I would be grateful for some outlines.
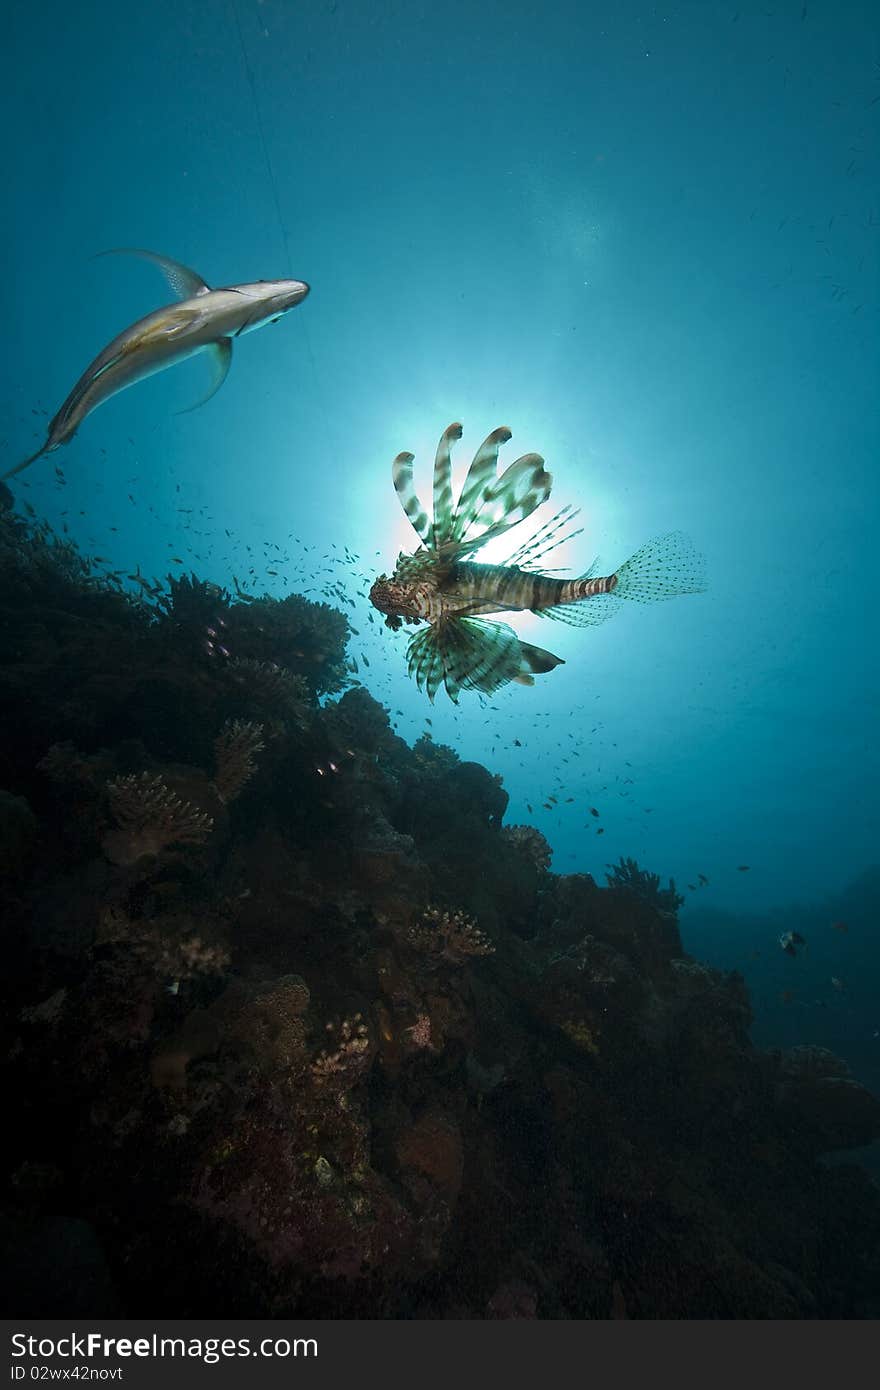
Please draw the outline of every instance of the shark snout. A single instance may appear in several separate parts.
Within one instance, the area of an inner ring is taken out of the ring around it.
[[[283,283],[283,288],[280,297],[283,301],[285,309],[297,306],[308,294],[311,288],[308,283],[296,280],[291,280]]]

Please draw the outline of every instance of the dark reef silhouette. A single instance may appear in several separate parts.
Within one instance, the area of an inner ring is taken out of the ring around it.
[[[750,1042],[750,1005],[742,978],[686,957],[678,934],[675,887],[622,860],[613,887],[550,872],[547,841],[532,826],[504,826],[507,795],[497,776],[424,737],[409,748],[364,687],[345,688],[346,618],[304,598],[245,600],[192,577],[127,593],[67,542],[8,508],[0,514],[0,713],[0,888],[6,956],[3,976],[7,1106],[2,1213],[7,1308],[22,1316],[86,1315],[545,1318],[867,1317],[880,1312],[880,1190],[858,1165],[823,1166],[822,1153],[868,1144],[880,1134],[880,1104],[830,1051],[811,1046],[761,1051]]]

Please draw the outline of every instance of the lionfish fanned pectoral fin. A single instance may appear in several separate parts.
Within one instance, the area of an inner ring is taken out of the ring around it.
[[[420,689],[424,689],[431,702],[442,683],[450,697],[456,704],[461,689],[491,694],[512,681],[531,685],[535,675],[552,669],[562,661],[545,650],[520,641],[513,629],[506,624],[476,618],[456,617],[432,625],[412,638],[408,648],[408,669]]]

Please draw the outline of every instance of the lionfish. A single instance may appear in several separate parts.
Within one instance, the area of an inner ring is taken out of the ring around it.
[[[392,576],[380,575],[371,586],[370,599],[392,630],[406,623],[428,622],[428,628],[411,637],[407,652],[409,672],[432,701],[441,684],[455,703],[462,689],[490,694],[512,681],[532,686],[535,677],[563,664],[561,657],[521,639],[506,622],[485,620],[485,614],[526,611],[576,626],[594,626],[614,615],[623,600],[653,602],[703,590],[702,561],[686,536],[677,531],[648,542],[610,576],[597,575],[598,560],[580,577],[564,580],[537,568],[537,562],[557,546],[581,533],[583,527],[560,536],[577,514],[571,505],[564,506],[502,564],[476,563],[471,557],[483,546],[529,517],[551,495],[552,479],[540,454],[526,453],[497,474],[498,449],[513,436],[505,426],[492,431],[477,450],[454,504],[451,473],[451,447],[462,435],[462,425],[453,422],[442,434],[436,453],[433,483],[433,523],[413,488],[413,453],[400,452],[392,463],[393,484],[407,516],[422,543],[412,555],[400,554]]]

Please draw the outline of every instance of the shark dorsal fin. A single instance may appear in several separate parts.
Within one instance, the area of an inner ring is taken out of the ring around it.
[[[169,258],[147,250],[125,247],[112,249],[98,254],[102,255],[115,254],[129,254],[139,256],[156,264],[164,275],[172,291],[182,300],[210,292],[210,287],[197,272]]]

